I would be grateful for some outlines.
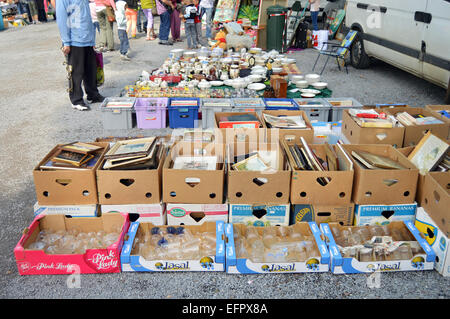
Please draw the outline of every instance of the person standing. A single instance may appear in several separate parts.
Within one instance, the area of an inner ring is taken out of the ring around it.
[[[112,7],[113,10],[116,11],[116,8],[114,0],[95,0],[97,18],[99,23],[100,29],[99,49],[103,52],[114,51],[114,43],[113,26],[113,22],[109,21],[108,18],[107,7]]]
[[[202,23],[199,14],[200,13],[199,6],[199,0],[193,0],[193,2],[196,8],[197,12],[197,13],[194,20],[195,21],[196,33],[196,37],[197,47],[201,47],[202,41],[201,43],[202,33]]]
[[[310,6],[311,17],[314,31],[318,31],[319,30],[318,25],[318,16],[320,8],[320,0],[309,0]]]
[[[199,3],[200,11],[200,17],[199,15],[200,22],[205,14],[206,14],[206,23],[207,21],[206,28],[206,37],[208,40],[212,40],[212,24],[213,16],[214,4],[214,0],[200,0],[200,5]]]
[[[197,36],[197,30],[195,24],[195,17],[198,15],[196,6],[194,4],[193,0],[183,0],[183,5],[184,3],[182,15],[184,20],[185,31],[187,40],[188,49],[193,49],[198,47]]]
[[[120,40],[120,49],[121,59],[124,60],[129,61],[130,59],[128,55],[129,47],[129,43],[127,31],[126,32],[127,26],[127,20],[126,15],[127,3],[122,0],[118,0],[116,4],[117,11],[115,11],[116,20],[117,22],[118,36]]]
[[[30,14],[30,22],[34,24],[39,24],[40,22],[38,19],[38,9],[37,5],[36,0],[27,0],[28,7]]]
[[[127,28],[126,30],[128,35],[132,34],[131,35],[131,39],[136,39],[137,26],[138,8],[138,0],[126,0],[127,6],[128,6],[125,12],[126,17],[127,21]]]
[[[159,44],[164,45],[174,45],[169,39],[170,30],[171,24],[171,12],[175,9],[171,1],[172,0],[156,0],[156,5],[157,11],[160,17]]]
[[[156,6],[155,0],[141,0],[141,4],[143,12],[147,19],[147,35],[146,40],[154,40],[158,37],[154,31],[154,19],[152,11]]]
[[[70,0],[56,0],[57,24],[63,45],[62,50],[67,59],[68,65],[72,68],[70,80],[72,85],[69,94],[70,100],[73,108],[82,111],[90,109],[84,101],[83,97],[82,82],[89,103],[96,103],[103,102],[104,98],[98,91],[96,74],[97,70],[96,58],[94,49],[95,43],[95,28],[92,22],[88,1]]]
[[[171,33],[173,42],[182,42],[181,37],[181,30],[180,32],[181,27],[181,23],[180,12],[178,9],[177,4],[180,3],[180,0],[171,0],[172,3],[174,7],[173,13],[172,11],[171,16]]]

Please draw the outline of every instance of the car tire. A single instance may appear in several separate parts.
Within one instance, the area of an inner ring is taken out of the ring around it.
[[[365,53],[363,41],[359,33],[358,33],[353,41],[351,48],[350,55],[351,63],[354,68],[361,69],[368,68],[370,64],[370,60],[369,56]]]

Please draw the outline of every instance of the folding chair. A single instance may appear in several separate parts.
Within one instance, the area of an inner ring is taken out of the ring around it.
[[[333,43],[328,42],[324,42],[322,46],[326,44],[332,48],[329,50],[320,50],[312,70],[313,72],[319,59],[321,55],[326,55],[327,59],[320,74],[322,74],[327,64],[330,57],[335,58],[338,65],[339,70],[341,70],[340,63],[339,65],[339,60],[343,60],[346,71],[348,75],[347,63],[345,63],[345,56],[349,51],[352,43],[357,34],[357,31],[349,31],[345,38],[340,45]]]

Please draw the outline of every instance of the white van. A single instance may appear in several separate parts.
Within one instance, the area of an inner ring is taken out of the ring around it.
[[[354,41],[351,52],[351,63],[356,68],[365,68],[369,66],[371,57],[379,59],[425,79],[437,85],[447,89],[446,103],[450,103],[450,0],[413,0],[403,1],[381,0],[347,0],[345,24],[347,28],[359,31],[359,35]]]

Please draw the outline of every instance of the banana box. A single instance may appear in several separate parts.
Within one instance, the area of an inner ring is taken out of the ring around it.
[[[124,243],[120,259],[123,272],[182,272],[191,271],[214,272],[223,272],[225,269],[225,244],[224,227],[225,223],[221,221],[215,222],[206,222],[202,225],[190,226],[156,226],[151,223],[133,222],[131,224]],[[207,250],[201,248],[204,242],[202,237],[200,244],[191,242],[186,245],[177,245],[177,237],[182,236],[186,236],[197,237],[205,233],[213,234],[215,241],[215,248],[211,247]],[[145,238],[152,240],[152,235],[157,235],[155,246],[148,246],[145,242]],[[155,247],[159,248],[159,255],[156,251]],[[187,255],[196,257],[191,258]]]
[[[438,272],[444,276],[450,276],[450,254],[449,247],[450,243],[448,233],[443,232],[436,224],[427,212],[420,206],[417,211],[415,225],[416,227],[436,254],[435,268]]]
[[[167,225],[200,225],[206,222],[222,221],[226,223],[228,222],[228,203],[220,204],[175,204],[167,203]]]
[[[256,204],[254,205],[250,204],[229,204],[229,223],[239,223],[255,226],[289,226],[290,210],[290,204]]]
[[[336,223],[324,223],[319,226],[326,239],[330,255],[330,269],[332,273],[337,274],[371,273],[378,272],[414,271],[433,270],[435,257],[436,255],[424,238],[422,238],[418,230],[411,221],[395,221],[386,226],[391,230],[395,229],[404,231],[419,244],[421,249],[419,253],[415,253],[411,254],[411,258],[406,259],[378,260],[374,257],[369,261],[360,261],[361,257],[361,251],[354,257],[345,257],[341,252],[334,238],[330,227],[337,227],[341,229],[348,228],[357,228],[355,227],[348,227],[342,226]],[[375,252],[371,255],[375,256]],[[365,246],[360,246],[365,248]]]
[[[236,246],[237,240],[234,239],[239,237],[239,233],[235,233],[234,227],[242,234],[248,226],[241,224],[225,224],[226,248],[226,272],[233,274],[264,274],[287,273],[312,273],[325,272],[329,271],[330,256],[326,244],[321,238],[321,233],[316,223],[312,222],[301,222],[294,225],[285,227],[285,229],[291,229],[291,231],[313,239],[314,252],[306,255],[306,258],[302,258],[297,261],[283,262],[276,262],[260,261],[262,256],[258,256],[258,262],[242,256]],[[261,235],[266,227],[256,227],[258,231]],[[268,256],[273,253],[263,254]],[[274,227],[273,228],[279,229],[282,227]]]
[[[374,225],[386,225],[393,221],[408,221],[414,222],[417,208],[417,202],[412,204],[384,205],[355,205],[355,226]]]
[[[155,225],[165,225],[167,220],[166,205],[165,203],[158,203],[154,204],[144,204],[110,205],[100,205],[102,214],[114,212],[119,212],[128,213],[130,217],[130,221],[135,221],[151,223]]]

